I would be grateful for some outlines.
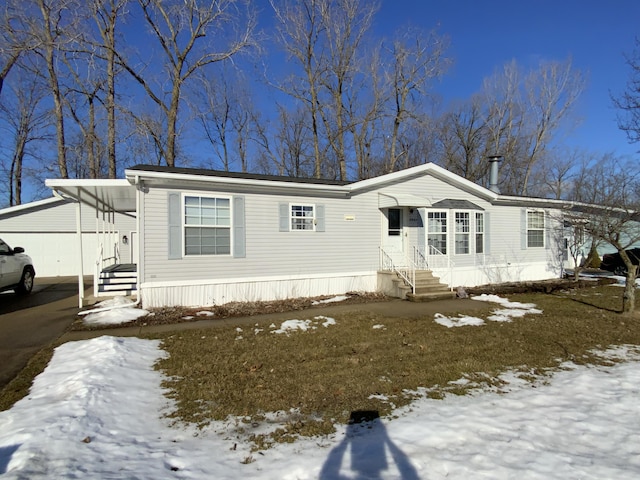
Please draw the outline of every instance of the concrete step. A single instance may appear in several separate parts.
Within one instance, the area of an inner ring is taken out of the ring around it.
[[[406,297],[408,301],[417,302],[426,302],[438,300],[453,299],[456,297],[455,292],[448,291],[446,292],[434,292],[417,294],[408,293]]]
[[[416,286],[415,291],[416,294],[440,293],[447,293],[451,292],[450,288],[447,285],[440,284],[432,286],[426,287]]]

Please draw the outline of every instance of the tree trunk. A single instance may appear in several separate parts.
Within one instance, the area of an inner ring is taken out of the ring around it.
[[[635,309],[635,288],[636,272],[630,269],[627,273],[626,278],[623,296],[623,313],[633,313]]]
[[[107,49],[107,97],[106,101],[107,113],[107,148],[108,170],[108,177],[114,180],[117,176],[117,170],[115,146],[116,138],[115,111],[115,57],[113,49]],[[115,40],[111,38],[112,43],[110,47],[114,48]]]
[[[45,55],[48,74],[48,78],[52,94],[54,105],[55,122],[57,138],[57,158],[58,166],[61,178],[69,178],[68,174],[66,156],[66,145],[64,123],[63,104],[59,81],[56,68],[56,59],[55,57],[56,43],[51,30],[52,26],[50,10],[46,4],[41,1],[39,5],[43,17],[44,23],[43,27],[46,42],[45,47]]]

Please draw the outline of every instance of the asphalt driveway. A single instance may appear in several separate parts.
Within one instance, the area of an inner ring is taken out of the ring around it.
[[[59,277],[37,278],[31,295],[20,296],[10,292],[0,293],[0,389],[10,382],[26,365],[31,357],[41,349],[60,337],[69,327],[77,316],[78,309],[78,286],[77,277]],[[91,281],[84,283],[92,288]]]

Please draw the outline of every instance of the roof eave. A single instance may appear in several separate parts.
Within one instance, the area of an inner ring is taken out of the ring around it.
[[[252,179],[231,177],[222,177],[203,175],[166,172],[146,171],[131,169],[126,169],[125,174],[126,179],[132,184],[143,183],[147,185],[172,186],[170,185],[189,184],[195,186],[203,186],[210,188],[228,189],[232,187],[241,187],[257,193],[296,193],[309,195],[310,193],[321,196],[333,196],[348,197],[350,192],[346,185],[334,185],[271,180]]]

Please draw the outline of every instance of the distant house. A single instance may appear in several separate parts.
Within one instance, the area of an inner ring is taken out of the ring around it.
[[[398,296],[416,292],[420,272],[431,272],[450,288],[497,282],[544,279],[560,276],[564,265],[563,202],[542,199],[504,196],[460,177],[430,163],[354,183],[142,165],[125,170],[126,180],[47,180],[47,184],[59,195],[81,201],[85,208],[115,212],[136,212],[137,222],[134,250],[140,253],[134,263],[137,275],[135,287],[144,307],[213,305],[236,301],[252,301],[339,294],[351,291],[382,292]]]
[[[0,210],[0,237],[12,247],[22,246],[32,258],[39,277],[78,276],[80,261],[78,235],[79,227],[82,234],[82,248],[83,270],[86,275],[93,275],[99,249],[104,257],[113,257],[114,261],[129,263],[138,261],[128,239],[135,235],[136,223],[135,213],[117,213],[110,216],[108,210],[97,212],[91,209],[82,210],[79,226],[77,220],[77,202],[57,197],[51,197],[46,199],[6,208]]]

